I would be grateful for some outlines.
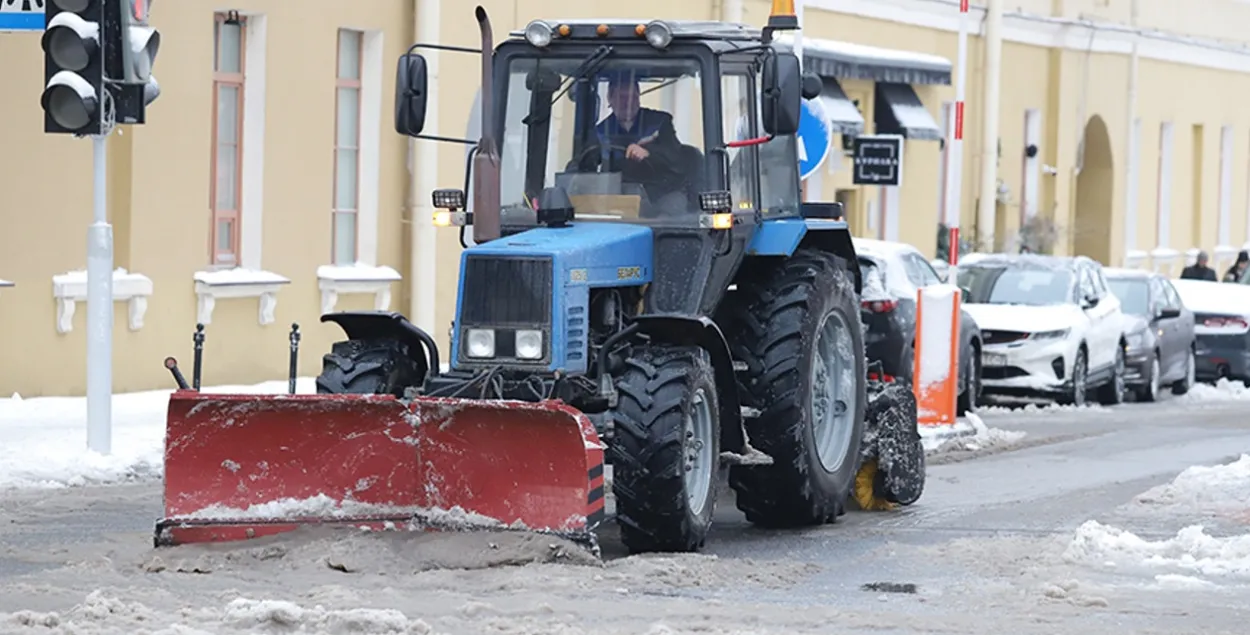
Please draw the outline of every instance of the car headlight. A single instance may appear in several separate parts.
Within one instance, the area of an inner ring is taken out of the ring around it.
[[[492,329],[470,329],[467,333],[467,341],[466,352],[469,358],[491,358],[495,356],[495,331]]]
[[[538,330],[520,330],[516,331],[515,348],[517,359],[536,360],[543,358],[543,332]]]
[[[1059,329],[1061,330],[1056,330],[1036,332],[1030,335],[1029,339],[1036,340],[1043,340],[1062,339],[1067,337],[1070,332],[1070,329]]]
[[[1144,347],[1146,343],[1146,334],[1143,332],[1128,333],[1126,337],[1127,346],[1132,349]]]

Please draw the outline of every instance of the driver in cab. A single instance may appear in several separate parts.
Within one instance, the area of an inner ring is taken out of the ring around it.
[[[685,177],[681,161],[682,142],[676,136],[672,115],[664,111],[641,107],[640,99],[640,84],[633,74],[612,75],[609,79],[607,97],[612,113],[597,125],[598,149],[589,156],[583,169],[598,165],[605,171],[621,171],[623,181],[642,185],[654,215],[673,215],[685,213],[688,201],[684,191]]]

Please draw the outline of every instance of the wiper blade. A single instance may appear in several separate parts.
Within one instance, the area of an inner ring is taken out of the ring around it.
[[[596,71],[601,67],[606,58],[615,50],[611,45],[601,45],[598,49],[582,61],[561,87],[558,93],[553,97],[552,104],[554,104],[565,94],[570,90],[573,84],[582,79],[587,75]]]

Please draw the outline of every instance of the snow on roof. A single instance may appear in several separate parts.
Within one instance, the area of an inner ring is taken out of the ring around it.
[[[1064,269],[1071,268],[1077,259],[1073,257],[1038,254],[981,253],[974,253],[961,258],[959,264],[969,266],[980,265],[1017,266],[1033,268]]]
[[[1156,274],[1152,271],[1148,270],[1116,267],[1104,267],[1104,275],[1108,278],[1148,278]]]
[[[1193,312],[1250,315],[1250,286],[1237,284],[1185,279],[1176,279],[1170,281],[1187,307]]]
[[[890,65],[904,64],[908,66],[944,71],[952,71],[952,64],[950,60],[941,56],[910,51],[884,48],[861,44],[807,37],[803,37],[802,42],[804,54],[821,54],[849,62],[865,64]],[[784,47],[793,47],[794,37],[789,35],[780,35],[775,38],[776,42]]]

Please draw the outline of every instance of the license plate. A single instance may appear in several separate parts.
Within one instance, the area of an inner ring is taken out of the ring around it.
[[[983,361],[985,366],[992,366],[999,367],[1007,365],[1007,359],[1006,355],[995,353],[985,353],[983,356]]]

